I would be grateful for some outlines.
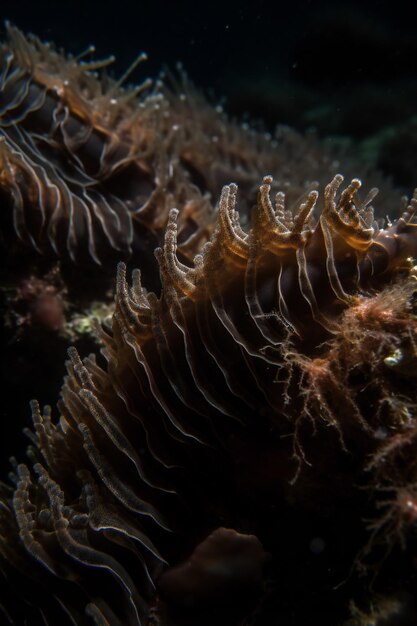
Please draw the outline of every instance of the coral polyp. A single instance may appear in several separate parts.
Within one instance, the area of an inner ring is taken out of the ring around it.
[[[102,355],[83,356],[72,346],[57,411],[32,402],[32,426],[26,463],[13,460],[10,482],[1,486],[0,533],[0,571],[4,578],[0,606],[6,623],[190,626],[226,626],[273,623],[304,624],[306,613],[329,625],[348,619],[352,599],[361,601],[375,575],[392,595],[415,593],[414,552],[409,551],[394,582],[385,566],[403,557],[402,548],[415,545],[417,467],[415,462],[416,408],[415,388],[417,325],[416,311],[417,197],[399,208],[399,217],[384,224],[374,216],[374,188],[361,200],[359,178],[345,184],[340,173],[322,172],[326,185],[274,183],[273,176],[281,176],[279,147],[262,137],[239,130],[194,95],[188,100],[162,84],[157,93],[122,89],[119,83],[90,74],[95,68],[61,56],[46,45],[9,28],[10,42],[2,47],[1,68],[2,197],[16,235],[34,251],[70,262],[74,276],[87,264],[104,265],[119,257],[112,325],[94,325]],[[138,266],[129,277],[125,262],[129,252]],[[198,104],[192,125],[187,112],[191,101]]]

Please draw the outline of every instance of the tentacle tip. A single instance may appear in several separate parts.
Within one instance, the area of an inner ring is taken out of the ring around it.
[[[336,191],[340,186],[344,180],[344,176],[342,174],[338,173],[333,178],[327,186],[326,185],[325,191],[327,192],[332,191]]]
[[[69,346],[67,350],[67,353],[71,360],[74,360],[74,358],[78,357],[78,353],[75,347],[73,346]]]
[[[169,212],[169,223],[172,223],[176,221],[179,214],[179,210],[176,208],[171,208]]]
[[[126,272],[126,264],[122,261],[120,261],[117,265],[117,278],[124,276]]]

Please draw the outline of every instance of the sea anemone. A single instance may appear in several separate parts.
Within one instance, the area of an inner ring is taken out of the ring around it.
[[[152,240],[160,273],[155,291],[149,290],[144,270],[134,270],[129,287],[125,264],[119,262],[112,329],[96,325],[105,361],[92,355],[84,359],[71,347],[57,415],[33,402],[28,463],[14,461],[10,484],[2,486],[0,518],[0,572],[5,576],[0,606],[8,623],[207,625],[262,624],[296,613],[293,623],[301,624],[300,602],[324,624],[345,617],[353,586],[335,590],[356,564],[371,569],[371,556],[411,541],[415,512],[415,378],[417,321],[415,313],[416,275],[411,259],[417,256],[417,198],[413,198],[397,219],[383,226],[374,218],[374,190],[362,201],[359,196],[360,182],[356,177],[342,189],[343,176],[336,174],[321,193],[307,184],[304,195],[295,205],[279,188],[271,202],[273,178],[265,175],[256,195],[246,172],[255,157],[274,168],[274,145],[241,136],[221,118],[227,136],[240,141],[241,160],[252,155],[244,167],[231,160],[232,142],[223,158],[217,141],[211,155],[192,142],[182,102],[165,88],[141,104],[134,91],[122,95],[118,83],[99,93],[96,81],[72,59],[64,59],[48,47],[9,28],[11,44],[3,46],[1,103],[14,114],[3,118],[2,186],[18,236],[36,247],[49,247],[80,262],[86,254],[99,264],[105,247],[128,251],[137,221],[144,237],[138,249],[148,265]],[[240,183],[224,185],[215,215],[203,193],[215,190],[231,169]],[[156,173],[171,162],[172,193]],[[40,162],[28,168],[30,150],[37,160],[49,155],[48,181]],[[190,228],[187,207],[193,193],[199,208]],[[70,72],[80,94],[76,100],[66,84]],[[221,122],[206,104],[203,114]],[[109,93],[117,96],[114,112],[109,105]],[[31,128],[44,121],[42,135]],[[163,126],[154,127],[162,109]],[[58,190],[44,198],[43,188]],[[378,521],[364,519],[382,511]],[[137,208],[146,187],[147,201]],[[155,237],[144,244],[147,230]]]

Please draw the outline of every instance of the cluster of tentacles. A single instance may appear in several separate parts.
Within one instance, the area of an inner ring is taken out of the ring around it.
[[[261,170],[277,171],[281,157],[274,144],[252,133],[241,133],[202,102],[197,122],[187,114],[187,101],[160,85],[147,96],[90,73],[101,65],[62,57],[50,47],[11,29],[0,59],[1,207],[21,241],[44,252],[97,263],[133,252],[142,272],[135,270],[129,287],[124,263],[119,263],[112,328],[97,326],[105,360],[81,356],[71,348],[57,416],[32,402],[33,423],[26,465],[15,461],[10,484],[2,486],[0,517],[0,571],[3,576],[0,609],[7,624],[204,625],[263,624],[277,616],[286,624],[302,597],[310,614],[343,618],[350,599],[347,585],[329,601],[328,586],[337,587],[356,562],[368,567],[395,547],[413,543],[412,527],[417,520],[416,401],[414,388],[417,354],[416,272],[411,260],[417,256],[417,201],[414,197],[398,219],[381,228],[371,205],[374,193],[361,202],[357,178],[342,189],[342,176],[336,175],[321,193],[306,184],[305,194],[295,207],[280,189],[271,203],[272,176],[265,176],[257,194],[252,190]],[[160,281],[154,294],[145,275],[154,248]],[[224,186],[215,212],[210,199],[229,177],[239,183]],[[343,608],[314,606],[324,599]],[[295,182],[289,198],[302,192]],[[203,132],[208,118],[212,132]]]

